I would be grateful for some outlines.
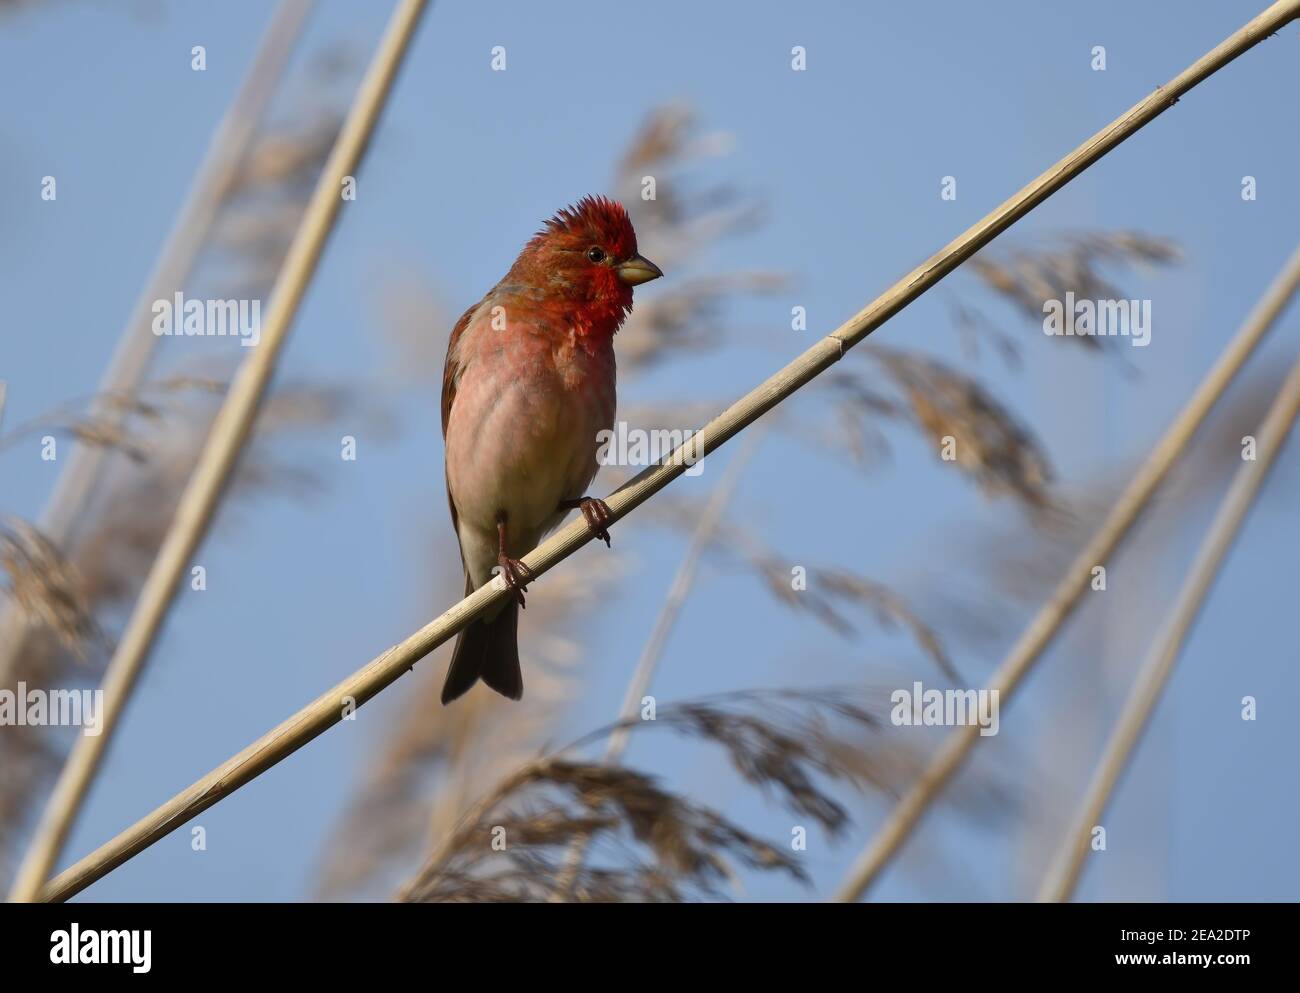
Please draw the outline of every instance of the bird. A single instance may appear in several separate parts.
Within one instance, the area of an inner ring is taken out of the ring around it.
[[[523,689],[517,642],[518,616],[531,574],[520,560],[572,510],[579,509],[595,536],[609,544],[610,507],[585,492],[597,472],[598,435],[613,428],[616,409],[614,336],[631,311],[633,288],[664,275],[658,266],[639,254],[635,230],[625,206],[604,196],[587,196],[555,213],[525,245],[506,275],[458,320],[450,335],[444,369],[441,407],[446,481],[451,517],[461,553],[466,595],[501,574],[515,596],[481,615],[458,634],[441,695],[444,706],[467,692],[479,681],[506,698],[521,700]]]

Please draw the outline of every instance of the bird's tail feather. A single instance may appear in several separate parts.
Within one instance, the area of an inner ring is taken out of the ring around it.
[[[523,688],[517,643],[518,604],[512,601],[506,604],[496,616],[490,619],[478,619],[463,630],[458,637],[440,699],[444,705],[463,695],[480,679],[497,693],[514,700],[522,698]],[[467,584],[467,595],[473,588]]]

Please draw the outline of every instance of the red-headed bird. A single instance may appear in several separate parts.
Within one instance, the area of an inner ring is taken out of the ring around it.
[[[452,519],[458,537],[468,593],[490,581],[499,570],[517,596],[475,620],[458,636],[441,697],[444,705],[466,692],[480,679],[499,694],[519,700],[523,690],[517,644],[517,620],[529,574],[520,561],[571,509],[580,509],[592,530],[608,544],[609,507],[584,493],[597,472],[598,433],[613,427],[616,406],[613,337],[632,307],[632,287],[663,275],[659,268],[638,254],[635,231],[623,206],[603,197],[588,197],[556,214],[526,245],[505,277],[461,317],[451,333],[444,371],[442,407],[446,478]]]

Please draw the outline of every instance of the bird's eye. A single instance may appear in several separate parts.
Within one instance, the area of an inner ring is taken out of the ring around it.
[[[599,247],[591,247],[587,253],[587,258],[594,263],[600,263],[604,261],[606,257],[605,252]]]

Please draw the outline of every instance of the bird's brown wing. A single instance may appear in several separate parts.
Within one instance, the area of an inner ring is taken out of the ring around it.
[[[454,327],[449,338],[447,354],[444,366],[443,383],[441,402],[441,412],[442,430],[445,438],[451,410],[454,400],[461,371],[461,367],[456,355],[456,348],[460,338],[469,324],[475,312],[479,309],[481,301],[465,311]]]
[[[456,350],[460,338],[468,326],[473,316],[482,304],[482,300],[468,309],[460,318],[450,334],[444,368],[441,404],[441,416],[442,430],[445,440],[449,419],[462,369],[457,357]],[[448,487],[448,500],[453,527],[459,546],[458,513]],[[462,563],[464,558],[462,549]]]

